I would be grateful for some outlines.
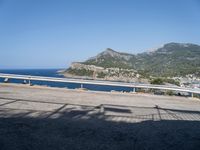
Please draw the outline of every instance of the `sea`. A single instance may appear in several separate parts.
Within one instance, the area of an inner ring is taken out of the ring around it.
[[[42,76],[47,77],[53,77],[64,78],[64,76],[59,74],[58,71],[62,69],[7,69],[5,70],[0,70],[0,73],[12,74],[23,75]],[[83,88],[93,91],[108,91],[106,92],[114,91],[125,92],[129,92],[133,91],[133,88],[127,87],[114,86],[102,85],[83,84]],[[81,88],[81,84],[77,83],[66,83],[58,82],[40,81],[31,81],[32,86],[33,85],[36,85],[52,87],[66,88],[70,89],[74,89]],[[16,79],[9,79],[9,83],[14,83],[23,84],[24,80]],[[4,82],[5,79],[4,78],[0,78],[0,82]]]

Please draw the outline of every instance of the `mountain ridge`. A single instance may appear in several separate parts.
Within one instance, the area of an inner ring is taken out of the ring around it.
[[[127,70],[132,70],[135,74],[139,74],[140,77],[147,78],[151,76],[156,77],[170,77],[185,76],[189,74],[193,74],[200,77],[200,46],[196,44],[188,43],[178,43],[172,42],[163,45],[155,50],[150,52],[145,52],[137,54],[131,54],[122,52],[118,52],[110,48],[108,48],[104,51],[98,54],[94,57],[92,57],[87,60],[83,62],[78,62],[82,65],[82,69],[83,69],[83,65],[88,66],[101,67],[110,70],[107,68],[118,69],[123,69],[122,73],[118,76],[128,76],[133,77],[129,71],[126,75]],[[70,67],[65,71],[73,74],[73,68],[74,69],[82,70],[78,67]],[[96,70],[90,70],[90,71],[94,72]],[[88,69],[86,66],[85,70]]]

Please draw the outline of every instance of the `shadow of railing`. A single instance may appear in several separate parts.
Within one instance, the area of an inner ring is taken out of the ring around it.
[[[11,99],[0,97],[4,102],[0,106],[0,149],[12,150],[16,149],[24,150],[28,149],[35,150],[42,150],[81,149],[97,149],[122,150],[120,149],[132,150],[153,149],[157,150],[164,149],[174,150],[179,149],[199,149],[200,143],[200,111],[182,110],[167,108],[163,108],[159,106],[149,107],[128,106],[104,104],[96,106],[94,105],[82,105],[66,103],[43,102],[35,100],[34,101],[25,99]],[[39,105],[45,104],[45,106],[55,105],[56,107],[51,110],[44,108],[39,109],[31,108],[19,107],[21,103]]]
[[[135,122],[149,120],[155,121],[162,120],[187,120],[200,121],[200,111],[185,110],[181,110],[168,108],[163,108],[157,105],[154,107],[141,107],[135,106],[113,105],[109,104],[93,105],[84,105],[68,103],[63,103],[34,100],[20,99],[8,98],[0,97],[0,99],[4,100],[5,102],[0,104],[0,115],[2,114],[6,116],[10,116],[7,114],[13,115],[21,111],[28,112],[29,115],[37,117],[49,118],[55,115],[56,116],[60,118],[67,117],[67,116],[71,117],[71,116],[75,117],[77,114],[79,117],[100,117],[108,120],[111,119],[112,121],[117,120],[118,122],[121,121]],[[46,106],[53,105],[57,105],[56,109],[46,110],[42,108],[39,110],[30,109],[22,108],[16,107],[18,108],[12,108],[12,105],[20,102],[24,102],[29,103],[31,104],[28,105],[32,105],[31,103],[38,103],[37,105],[44,104],[48,105]]]

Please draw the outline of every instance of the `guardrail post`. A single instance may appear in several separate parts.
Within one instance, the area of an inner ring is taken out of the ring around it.
[[[6,83],[8,83],[9,79],[10,78],[5,78],[4,81]]]
[[[194,97],[194,93],[191,93],[191,97],[193,98]]]
[[[136,92],[136,88],[134,86],[133,91],[134,94]]]
[[[25,80],[24,79],[23,84],[27,84],[27,81]]]
[[[29,86],[31,86],[31,79],[30,81],[31,78],[29,76]]]

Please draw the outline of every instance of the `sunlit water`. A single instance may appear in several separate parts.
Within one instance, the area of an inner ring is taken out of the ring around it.
[[[54,77],[65,78],[61,75],[57,73],[58,69],[22,69],[18,70],[0,70],[0,73],[16,74],[23,75],[43,76],[48,77]],[[113,91],[111,90],[118,91],[123,91],[128,92],[133,91],[133,89],[128,87],[121,87],[113,86],[101,85],[97,85],[83,84],[83,87],[89,90],[100,91]],[[30,82],[34,85],[38,85],[54,87],[66,88],[73,89],[80,88],[81,86],[81,84],[75,83],[63,83],[57,82],[39,81],[32,81]],[[9,82],[12,83],[23,83],[23,80],[15,79],[9,79]],[[0,78],[0,82],[4,82],[4,79],[2,78]]]

